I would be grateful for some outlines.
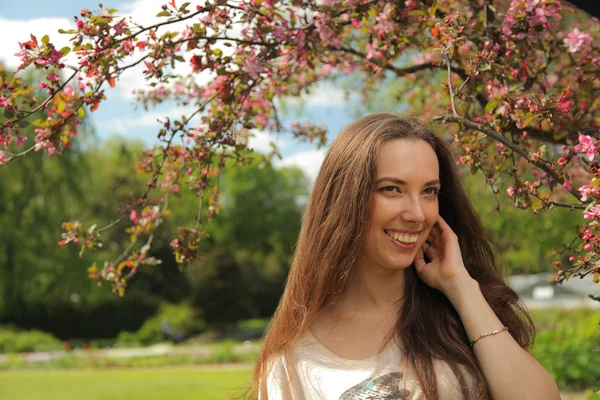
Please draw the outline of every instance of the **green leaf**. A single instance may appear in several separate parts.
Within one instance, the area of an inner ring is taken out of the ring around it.
[[[536,115],[532,113],[527,113],[523,119],[522,120],[523,127],[525,127],[529,125],[536,119]]]
[[[543,102],[547,101],[550,97],[554,95],[558,90],[557,88],[552,88],[554,89],[550,89],[543,98]]]
[[[27,128],[25,127],[29,126],[29,121],[25,120],[21,120],[18,125],[19,125],[20,128]]]
[[[59,51],[62,53],[63,57],[70,53],[71,50],[70,47],[66,46],[64,47]]]
[[[509,92],[513,92],[523,87],[526,84],[523,82],[518,82],[509,86]]]
[[[423,43],[419,41],[416,37],[412,36],[408,36],[407,38],[410,43],[418,47],[423,45]]]
[[[222,55],[222,50],[218,48],[217,48],[213,50],[213,53],[218,56]]]
[[[56,106],[58,114],[59,113],[63,111],[64,111],[66,105],[63,98],[62,97],[62,96],[59,92],[54,98],[54,102]]]
[[[497,101],[495,100],[491,100],[493,101],[488,102],[485,107],[485,113],[487,114],[491,113],[493,109],[497,106]]]
[[[48,44],[49,42],[49,37],[48,35],[44,35],[41,40],[43,44]]]
[[[160,17],[170,17],[171,15],[171,13],[165,10],[166,11],[162,11],[160,12],[155,16]]]
[[[426,15],[428,14],[421,10],[413,10],[408,13],[409,16],[428,16]]]
[[[14,117],[15,116],[15,112],[14,111],[11,107],[6,107],[4,111],[4,116],[8,119],[10,119]]]
[[[186,7],[191,3],[187,2],[183,4],[179,7],[178,11],[181,13],[184,12],[187,12]]]

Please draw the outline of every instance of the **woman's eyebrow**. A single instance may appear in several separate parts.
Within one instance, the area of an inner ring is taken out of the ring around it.
[[[391,177],[382,177],[384,178],[377,179],[376,184],[378,184],[384,181],[389,181],[395,183],[399,185],[404,185],[408,184],[404,181],[400,179]],[[440,180],[439,179],[435,179],[429,181],[424,184],[424,186],[430,186],[438,184],[440,184]]]

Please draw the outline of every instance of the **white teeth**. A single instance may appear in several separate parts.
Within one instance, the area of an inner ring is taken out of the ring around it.
[[[414,243],[416,242],[418,238],[418,233],[417,235],[399,234],[400,233],[386,231],[387,234],[395,240],[404,243]]]

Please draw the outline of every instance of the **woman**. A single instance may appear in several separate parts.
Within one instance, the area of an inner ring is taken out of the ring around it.
[[[487,399],[559,399],[559,392],[552,378],[526,349],[533,343],[535,332],[530,318],[519,302],[517,294],[506,285],[494,258],[492,239],[486,233],[462,189],[449,146],[417,120],[379,112],[361,119],[346,127],[333,142],[320,169],[307,207],[285,290],[268,332],[255,370],[254,384],[259,390],[259,399]]]

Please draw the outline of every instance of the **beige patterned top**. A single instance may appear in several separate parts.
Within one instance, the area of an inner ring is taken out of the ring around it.
[[[394,343],[390,344],[384,351],[373,357],[363,360],[348,360],[335,355],[322,345],[308,332],[299,343],[291,351],[292,356],[282,355],[273,360],[266,381],[261,383],[259,400],[331,400],[396,399],[426,400],[416,378],[403,368],[404,352]],[[441,400],[452,400],[463,399],[457,379],[446,362],[434,360],[439,395]],[[468,385],[472,387],[473,379],[463,371],[469,380]]]

